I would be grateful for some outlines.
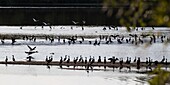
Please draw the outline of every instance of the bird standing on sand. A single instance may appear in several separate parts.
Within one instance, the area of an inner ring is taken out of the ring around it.
[[[101,63],[101,56],[99,56],[98,61],[98,63]]]
[[[148,59],[149,58],[146,58],[146,64],[147,66],[149,62]]]
[[[15,62],[15,58],[13,54],[12,57],[13,62]]]
[[[167,67],[168,63],[167,58],[166,57],[165,64]]]
[[[87,64],[87,57],[85,57],[85,64]]]
[[[67,57],[67,55],[65,55],[65,57],[63,61],[66,61]]]
[[[69,63],[70,61],[70,56],[68,56],[68,58],[66,62]]]
[[[48,57],[47,55],[45,61],[47,62],[48,61]]]
[[[15,38],[10,39],[12,40],[12,43],[10,44],[14,45],[15,41],[16,43]]]
[[[7,64],[8,61],[8,57],[6,56],[5,61]]]
[[[139,71],[140,67],[140,58],[138,56],[137,64],[137,68]]]
[[[164,55],[161,61],[161,63],[164,63],[165,61],[165,57]]]
[[[62,64],[63,60],[61,56],[59,64]]]
[[[135,58],[133,62],[136,62],[136,55]]]
[[[104,64],[106,64],[106,57],[104,57]]]
[[[95,61],[94,55],[93,57],[90,64],[93,64]]]
[[[120,58],[119,64],[120,63],[119,71],[121,72],[121,70],[123,67],[123,58]]]

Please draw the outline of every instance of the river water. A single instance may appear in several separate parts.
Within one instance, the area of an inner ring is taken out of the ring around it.
[[[5,57],[8,56],[10,62],[13,54],[15,56],[16,60],[20,60],[24,61],[27,56],[24,51],[29,51],[27,44],[31,46],[36,46],[37,53],[32,55],[36,60],[44,61],[46,56],[51,56],[50,53],[54,53],[53,58],[58,61],[62,55],[63,58],[66,54],[71,57],[71,61],[75,57],[79,57],[81,54],[83,58],[84,57],[94,56],[95,59],[98,59],[98,56],[105,57],[109,58],[110,57],[115,56],[119,58],[123,57],[125,61],[126,57],[132,57],[132,61],[135,57],[140,57],[144,62],[146,57],[150,57],[154,60],[161,60],[162,56],[166,56],[169,62],[170,58],[169,56],[170,54],[170,45],[160,42],[149,45],[146,43],[138,45],[126,44],[116,44],[118,43],[110,44],[102,44],[98,46],[91,45],[87,44],[70,44],[72,45],[64,44],[58,44],[56,39],[53,44],[43,39],[37,39],[36,43],[32,41],[16,40],[16,45],[11,45],[11,40],[5,40],[5,44],[0,44],[0,61],[4,61]],[[147,74],[138,74],[134,72],[126,72],[127,69],[123,69],[126,71],[120,72],[118,70],[112,71],[109,67],[107,71],[91,71],[88,73],[83,70],[73,70],[61,69],[57,66],[53,66],[49,69],[45,66],[27,65],[29,66],[21,65],[0,65],[0,79],[2,84],[5,85],[15,84],[20,85],[48,85],[46,84],[53,85],[59,84],[62,85],[69,85],[67,84],[76,85],[103,85],[141,85],[148,84],[146,80],[148,76]],[[117,31],[113,30],[109,30],[103,31],[103,27],[85,27],[85,29],[83,32],[80,28],[82,27],[74,26],[73,30],[70,29],[70,26],[56,26],[51,30],[46,26],[44,30],[39,27],[35,28],[32,26],[23,27],[23,29],[18,29],[21,27],[14,27],[2,26],[0,33],[3,34],[52,34],[61,35],[59,34],[66,35],[97,35],[126,34],[130,34],[123,28],[121,28]],[[168,36],[169,30],[168,28],[155,28],[155,30],[151,30],[149,27],[144,31],[133,31],[130,33],[151,32],[155,32],[153,33],[161,32]]]

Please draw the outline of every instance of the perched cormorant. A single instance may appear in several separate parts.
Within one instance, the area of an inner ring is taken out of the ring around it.
[[[135,58],[133,62],[136,62],[136,55]]]
[[[12,57],[13,62],[15,62],[15,59],[13,54]]]
[[[63,61],[62,58],[61,56],[59,64],[62,64]]]
[[[67,55],[65,55],[65,57],[63,61],[66,61],[67,57]]]
[[[165,57],[164,55],[161,61],[162,65],[165,61]]]
[[[8,62],[8,57],[6,55],[5,62]]]
[[[87,64],[87,57],[85,57],[85,64]]]
[[[99,56],[98,63],[101,63],[101,56]]]

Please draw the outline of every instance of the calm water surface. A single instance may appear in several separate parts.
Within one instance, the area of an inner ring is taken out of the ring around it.
[[[46,66],[18,65],[0,65],[0,79],[2,84],[5,85],[12,85],[10,84],[19,85],[57,85],[55,84],[64,85],[69,85],[67,84],[76,85],[114,85],[147,85],[146,78],[147,80],[148,75],[144,74],[138,74],[134,72],[129,72],[131,73],[126,72],[126,68],[124,72],[119,72],[118,70],[112,71],[112,69],[108,69],[107,71],[95,71],[87,73],[86,71],[82,70],[71,70],[61,69],[56,66],[52,66],[49,70]],[[50,52],[55,54],[53,56],[54,60],[59,60],[61,56],[64,57],[65,55],[69,55],[71,57],[71,61],[74,57],[79,57],[81,54],[83,58],[84,57],[94,56],[96,60],[97,58],[98,60],[98,56],[102,56],[102,60],[105,56],[108,58],[114,56],[118,57],[118,58],[122,57],[126,60],[126,57],[131,57],[133,61],[135,56],[140,57],[142,61],[146,61],[145,60],[146,57],[150,57],[154,60],[161,60],[162,56],[166,56],[169,62],[170,60],[170,45],[168,44],[160,43],[156,43],[151,45],[145,44],[136,45],[126,44],[109,44],[111,45],[102,44],[99,46],[95,46],[86,44],[64,45],[52,44],[48,43],[44,44],[45,40],[38,40],[39,45],[36,43],[19,41],[16,42],[21,44],[19,45],[0,45],[0,61],[4,61],[5,57],[8,56],[10,62],[11,60],[12,62],[12,55],[15,55],[16,60],[20,60],[24,61],[27,56],[24,51],[29,51],[29,50],[26,44],[31,44],[31,46],[36,46],[36,49],[39,53],[31,55],[36,58],[34,59],[37,60],[44,61],[46,56],[51,56]],[[113,32],[111,31],[104,31],[98,28],[102,28],[100,27],[94,27],[94,29],[86,27],[87,31],[81,31],[75,27],[75,31],[71,31],[69,28],[71,27],[66,27],[64,28],[66,29],[62,30],[58,27],[54,27],[57,29],[54,31],[49,31],[49,27],[47,30],[37,29],[37,33],[54,34],[54,33],[59,34],[75,34],[77,33],[81,35],[84,34],[96,35],[103,34],[110,34]],[[10,33],[10,30],[13,34],[20,33],[26,33],[30,34],[32,33],[36,33],[34,28],[35,27],[27,27],[23,30],[19,30],[19,27],[13,27],[13,29],[12,29],[8,27],[7,28],[8,29],[2,29],[0,32],[6,34]],[[158,32],[159,31],[163,32],[168,35],[169,31],[167,28],[161,29],[161,28],[158,30],[154,30],[154,32]],[[118,31],[114,31],[113,33],[117,33],[128,34],[126,31],[122,30]],[[8,43],[11,41],[7,40],[6,42]],[[134,33],[139,33],[137,32],[131,32]],[[2,28],[6,28],[6,27],[0,27]],[[94,32],[98,32],[97,34]]]

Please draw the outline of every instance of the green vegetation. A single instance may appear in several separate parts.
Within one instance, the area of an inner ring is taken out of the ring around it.
[[[132,28],[139,26],[145,27],[152,26],[164,26],[169,27],[170,25],[170,7],[169,9],[170,1],[168,0],[104,0],[103,9],[103,10],[110,16],[114,15],[118,18],[120,25],[125,26],[128,28],[126,29],[130,31],[132,29],[129,27],[134,27]],[[150,85],[164,85],[168,82],[170,81],[170,72],[168,71],[162,70],[160,66],[155,69],[154,70],[150,75],[154,75],[154,77],[148,81]],[[113,14],[113,9],[115,10],[116,7],[117,11],[114,13]],[[115,14],[116,12],[116,15]]]
[[[170,7],[169,9],[170,1],[168,0],[104,0],[104,4],[103,7],[107,14],[111,16],[113,14],[112,12],[113,8],[118,7],[117,12],[116,10],[116,15],[119,20],[119,23],[122,25],[127,27],[129,31],[130,27],[129,29],[130,25],[131,27],[142,26],[142,27],[149,26],[170,26],[170,18],[169,20],[170,14]]]
[[[154,70],[150,75],[152,75],[156,74],[153,78],[149,80],[149,84],[152,85],[166,85],[166,83],[168,83],[170,76],[170,72],[168,71],[163,70],[162,71],[161,66],[160,66],[155,69]]]

